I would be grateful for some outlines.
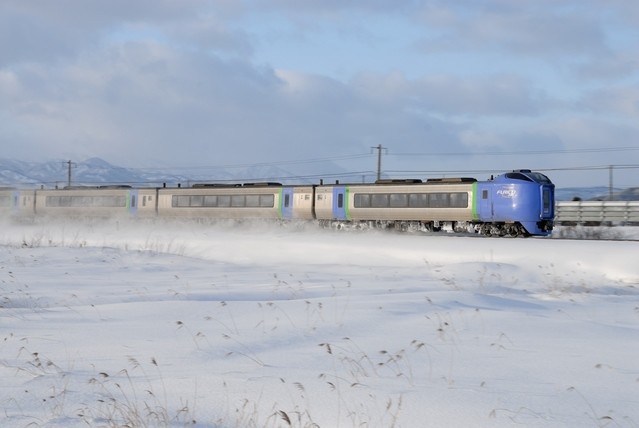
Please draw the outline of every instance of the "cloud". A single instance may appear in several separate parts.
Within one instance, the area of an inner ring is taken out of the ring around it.
[[[622,52],[616,52],[608,54],[574,66],[574,74],[581,79],[586,80],[612,81],[620,79],[635,78],[639,77],[639,49],[635,49]]]
[[[401,109],[408,113],[412,112],[452,119],[457,117],[526,116],[536,116],[543,107],[547,108],[549,102],[541,90],[536,89],[532,83],[516,75],[499,75],[463,77],[451,75],[430,75],[415,79],[408,79],[398,72],[381,75],[368,73],[356,76],[351,83],[355,89],[372,102],[387,103],[394,108]]]
[[[616,117],[639,123],[639,88],[635,85],[619,85],[615,87],[608,87],[600,89],[584,94],[578,105],[586,111],[594,113],[598,115],[605,115],[609,117]]]
[[[516,2],[490,1],[488,2],[463,2],[462,8],[458,2],[437,3],[424,8],[420,16],[425,25],[436,30],[435,34],[422,40],[419,46],[425,52],[439,52],[453,49],[457,51],[487,50],[519,55],[547,58],[553,60],[562,55],[591,55],[608,51],[605,35],[600,23],[573,3],[560,5],[555,2],[537,1],[532,2],[528,1]]]
[[[475,152],[534,147],[569,147],[635,140],[639,132],[637,125],[637,32],[629,24],[637,10],[635,4],[614,0],[606,9],[593,0],[558,2],[547,0],[444,1],[440,0],[355,2],[269,0],[265,2],[151,0],[98,2],[63,0],[59,2],[10,0],[0,3],[0,137],[4,157],[29,158],[36,156],[58,158],[100,157],[129,166],[250,163],[364,153],[381,144],[392,153],[429,152]],[[396,165],[423,164],[422,159],[400,158]]]
[[[222,24],[222,19],[235,16],[242,9],[230,1],[177,0],[112,0],[105,2],[88,2],[80,0],[62,0],[53,2],[45,0],[22,1],[18,0],[6,0],[0,3],[0,50],[4,53],[0,59],[0,66],[23,61],[49,62],[85,53],[90,49],[99,49],[104,40],[134,37],[172,37],[210,48],[220,48],[246,52],[250,52],[250,45],[242,31],[235,34]]]

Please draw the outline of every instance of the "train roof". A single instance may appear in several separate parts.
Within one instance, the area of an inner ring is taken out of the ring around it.
[[[130,189],[134,188],[130,185],[106,185],[90,186],[86,186],[79,185],[75,186],[67,186],[63,187],[63,190],[68,190],[97,189]]]
[[[247,183],[196,183],[191,186],[193,188],[226,188],[249,187],[283,187],[282,183],[276,182],[249,182]]]
[[[421,179],[380,179],[375,181],[375,184],[419,184],[423,182]]]
[[[431,178],[425,180],[413,178],[408,178],[392,179],[394,178],[376,180],[373,182],[359,182],[355,183],[351,182],[340,183],[338,179],[334,182],[326,183],[321,179],[319,186],[332,186],[336,185],[349,186],[359,186],[382,185],[406,185],[435,184],[433,185],[442,184],[452,184],[473,183],[478,181],[477,179],[469,177],[446,177],[442,178]]]
[[[477,179],[469,177],[451,177],[449,178],[432,178],[427,180],[428,183],[440,183],[444,184],[457,183],[473,183],[477,181]]]

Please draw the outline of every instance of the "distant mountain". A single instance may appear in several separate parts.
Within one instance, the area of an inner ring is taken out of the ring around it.
[[[598,186],[594,187],[575,187],[556,189],[555,194],[557,200],[571,200],[575,199],[586,200],[599,197],[604,194],[607,194],[609,191],[608,187],[602,186]]]
[[[596,186],[598,187],[578,188],[570,188],[556,189],[556,199],[566,201],[579,199],[584,201],[591,200],[598,200],[603,201],[610,200],[610,188],[603,186]],[[639,200],[639,187],[632,187],[634,188],[621,189],[613,188],[613,200],[618,201],[635,201]]]
[[[51,161],[42,163],[26,162],[12,160],[0,159],[0,183],[5,186],[24,187],[43,186],[47,187],[64,186],[68,184],[69,164],[65,161]],[[75,185],[88,185],[124,183],[143,183],[147,181],[145,176],[124,168],[114,166],[99,158],[92,158],[83,162],[71,163],[71,182]]]
[[[634,188],[629,188],[624,190],[617,195],[615,195],[615,200],[635,201],[639,200],[639,187],[632,187]]]
[[[261,165],[243,168],[189,168],[166,170],[159,168],[126,168],[113,165],[100,158],[91,158],[84,161],[71,163],[71,185],[80,185],[127,184],[141,186],[161,186],[165,183],[170,186],[179,184],[186,185],[203,182],[275,181],[285,183],[312,183],[319,182],[319,178],[315,178],[314,168],[305,168],[305,177],[297,175],[293,172],[271,165]],[[69,163],[63,160],[38,163],[6,159],[0,159],[0,187],[30,188],[43,186],[48,187],[63,187],[68,185]],[[333,174],[327,174],[327,178],[344,171],[332,163],[329,167]]]

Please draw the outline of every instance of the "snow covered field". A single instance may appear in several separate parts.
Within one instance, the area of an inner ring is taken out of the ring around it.
[[[639,243],[630,241],[477,238],[372,232],[339,232],[253,225],[245,229],[188,224],[176,226],[109,222],[102,224],[0,225],[0,427],[134,426],[261,427],[384,427],[639,426]]]

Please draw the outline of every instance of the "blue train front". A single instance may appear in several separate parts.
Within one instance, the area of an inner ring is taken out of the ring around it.
[[[553,228],[554,214],[554,185],[548,177],[541,173],[528,170],[516,170],[499,176],[488,181],[477,182],[473,211],[474,217],[482,223],[484,234],[500,235],[507,234],[515,235],[522,232],[521,227],[526,235],[548,236]]]

